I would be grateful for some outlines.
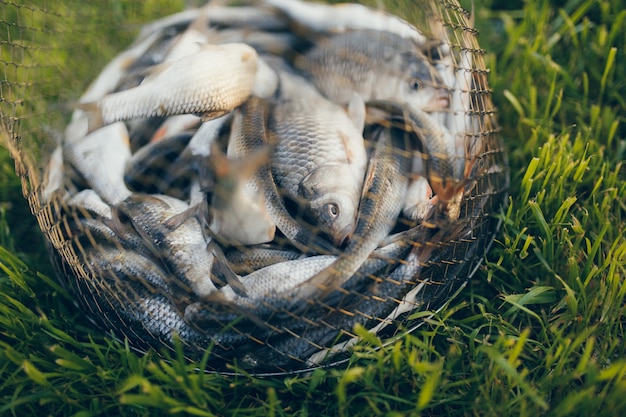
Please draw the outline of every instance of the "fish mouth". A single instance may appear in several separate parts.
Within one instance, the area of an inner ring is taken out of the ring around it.
[[[435,94],[427,103],[424,110],[427,111],[436,111],[445,109],[450,107],[450,98],[448,92],[444,90],[438,90]]]
[[[340,247],[344,246],[348,242],[352,236],[354,232],[354,226],[348,225],[342,229],[337,232],[333,234],[332,238],[334,246]]]

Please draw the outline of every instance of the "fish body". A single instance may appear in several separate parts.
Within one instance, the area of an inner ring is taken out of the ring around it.
[[[426,38],[412,25],[402,19],[387,13],[369,8],[360,4],[346,3],[331,5],[317,4],[299,0],[264,0],[266,4],[279,10],[287,16],[300,27],[305,27],[318,32],[340,33],[349,30],[355,30],[368,29],[391,32],[407,39],[411,39],[419,44],[426,44]]]
[[[218,117],[231,111],[246,100],[252,89],[256,72],[256,52],[249,46],[242,44],[229,44],[225,45],[206,45],[199,51],[173,62],[157,66],[150,75],[139,86],[105,96],[93,103],[81,104],[81,108],[91,112],[91,126],[106,125],[117,121],[148,117],[182,114],[197,114],[206,119]]]
[[[382,110],[391,125],[404,130],[413,138],[410,147],[414,155],[413,167],[420,167],[421,172],[412,172],[420,176],[425,177],[434,195],[429,202],[438,204],[454,217],[460,203],[460,197],[465,185],[463,168],[464,164],[460,164],[455,152],[455,139],[445,127],[438,124],[433,116],[420,109],[409,106],[404,103],[383,100],[368,102],[368,110],[372,109],[371,115],[375,113],[375,109]],[[410,198],[415,198],[415,193],[424,184],[412,186]],[[429,190],[423,186],[423,193],[419,198],[420,202],[423,196],[428,194]],[[415,218],[419,218],[420,212],[414,211]],[[423,214],[424,206],[419,209]]]
[[[268,129],[275,145],[272,160],[272,172],[279,190],[293,201],[303,206],[312,216],[317,227],[337,245],[343,243],[353,232],[367,159],[362,134],[349,117],[345,109],[325,99],[312,88],[308,88],[305,80],[283,73],[281,77],[281,87],[282,97],[276,101],[269,118]]]
[[[206,7],[186,10],[152,22],[143,26],[138,36],[138,40],[140,41],[152,35],[153,33],[162,31],[168,28],[177,27],[183,28],[200,19],[207,19],[209,24],[222,28],[243,28],[267,31],[279,31],[287,29],[285,19],[278,15],[275,11],[257,7],[249,6],[242,6],[236,7],[230,6],[210,5]]]
[[[269,163],[258,167],[259,168],[249,179],[245,185],[247,192],[253,195],[261,194],[264,198],[265,206],[271,220],[290,243],[305,253],[334,253],[334,247],[305,227],[289,213],[282,200]],[[234,123],[236,128],[232,129],[227,151],[228,158],[245,158],[265,147],[271,146],[274,151],[276,146],[275,139],[271,138],[268,129],[270,106],[269,102],[253,95],[247,102],[234,112]]]
[[[413,41],[389,32],[363,30],[337,34],[321,41],[307,53],[295,59],[295,66],[306,73],[323,94],[334,102],[347,104],[355,92],[362,96],[364,101],[392,99],[420,109],[441,110],[449,106],[448,92],[436,69]]]
[[[396,136],[404,140],[404,133],[397,129],[390,129],[378,125],[370,134],[378,139],[375,150],[369,164],[362,195],[359,205],[358,218],[355,231],[347,246],[340,256],[328,267],[299,286],[300,290],[295,300],[323,298],[346,283],[359,269],[392,229],[401,210],[408,184],[408,173],[410,166],[410,159],[406,151],[396,148],[393,143]]]
[[[199,223],[193,217],[188,219],[173,230],[167,227],[166,223],[168,219],[187,210],[189,206],[184,202],[168,196],[159,195],[134,194],[118,204],[119,211],[130,218],[133,226],[148,244],[152,244],[154,255],[163,261],[177,278],[199,297],[206,297],[217,291],[211,272],[215,256],[209,249]]]
[[[229,300],[240,306],[250,307],[253,311],[263,308],[263,302],[268,302],[269,310],[286,307],[290,301],[289,295],[302,283],[306,283],[310,278],[330,265],[337,259],[333,255],[319,255],[296,260],[285,261],[268,266],[251,273],[240,279],[245,289],[246,296],[239,295],[228,286],[223,287],[220,291]],[[281,295],[282,299],[276,296]]]
[[[413,178],[409,186],[404,204],[403,212],[406,217],[413,220],[422,220],[426,218],[437,201],[433,201],[433,192],[427,178],[423,176],[419,176]]]
[[[114,205],[131,195],[124,181],[124,174],[127,163],[131,160],[130,146],[127,128],[123,123],[119,122],[104,127],[89,134],[79,141],[66,143],[63,148],[63,154],[64,160],[73,166],[85,179],[90,187],[100,195],[105,202]]]

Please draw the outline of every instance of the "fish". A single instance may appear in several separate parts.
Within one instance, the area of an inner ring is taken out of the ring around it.
[[[67,205],[93,213],[102,218],[106,218],[110,219],[112,216],[111,206],[105,203],[99,195],[93,189],[84,189],[77,193],[68,197],[65,201]]]
[[[319,273],[300,285],[297,294],[293,299],[294,305],[304,300],[314,301],[322,299],[345,284],[358,270],[393,228],[401,211],[408,185],[408,175],[410,167],[410,158],[404,147],[405,134],[401,129],[389,128],[382,126],[376,126],[366,135],[376,140],[376,146],[369,163],[362,194],[360,199],[356,229],[348,244],[336,261]],[[398,149],[396,142],[400,142],[403,146]]]
[[[209,16],[205,10],[212,8],[210,1],[203,8],[204,10],[199,10],[196,18],[190,22],[183,32],[178,35],[175,41],[171,44],[167,53],[163,61],[165,63],[174,62],[186,56],[196,53],[202,49],[204,45],[210,43],[210,38],[213,34],[213,31],[209,29]]]
[[[248,274],[241,282],[245,289],[245,295],[239,294],[229,286],[222,287],[219,291],[229,300],[239,306],[248,308],[254,313],[261,315],[261,311],[273,311],[287,307],[290,301],[289,296],[301,283],[305,283],[313,276],[336,261],[337,257],[332,255],[317,255],[295,260],[290,260],[273,264]],[[282,298],[276,297],[276,294],[280,294]]]
[[[125,199],[131,194],[124,181],[124,173],[127,165],[131,158],[128,131],[124,123],[118,122],[99,129],[89,134],[79,141],[65,143],[63,147],[63,158],[83,176],[89,185],[106,203],[114,205]]]
[[[211,152],[212,145],[218,141],[226,129],[230,127],[232,116],[232,112],[225,115],[211,120],[202,122],[200,126],[193,136],[187,148],[184,152],[189,155],[200,158],[208,157]]]
[[[264,196],[265,207],[272,221],[288,241],[292,245],[299,249],[304,253],[335,253],[335,248],[313,231],[305,227],[289,213],[278,190],[270,164],[260,166],[245,185],[249,193],[259,193]],[[260,149],[270,146],[274,151],[276,143],[269,132],[268,127],[271,108],[271,102],[252,95],[249,100],[233,113],[233,117],[236,121],[237,128],[231,130],[231,135],[227,149],[227,155],[232,158],[244,158],[256,152]]]
[[[405,104],[392,101],[382,100],[368,102],[368,110],[372,110],[368,115],[373,115],[377,109],[384,112],[391,123],[412,135],[412,147],[419,166],[422,166],[423,172],[416,173],[425,177],[434,194],[430,201],[442,208],[442,212],[452,218],[457,217],[460,199],[466,184],[463,164],[458,164],[458,159],[455,152],[455,139],[446,128],[436,123],[435,119],[424,111]]]
[[[358,30],[367,29],[391,32],[405,38],[410,39],[422,46],[427,42],[427,38],[413,26],[403,19],[385,12],[375,10],[360,4],[346,3],[331,5],[317,4],[299,0],[264,0],[264,3],[279,10],[299,27],[305,27],[317,32],[341,33],[350,30]]]
[[[430,111],[440,111],[449,107],[449,93],[437,70],[414,42],[393,33],[370,30],[361,30],[338,34],[322,40],[304,54],[296,57],[294,66],[305,73],[325,96],[336,103],[347,104],[355,91],[366,101],[392,99],[396,101],[406,103],[413,107]]]
[[[130,48],[116,56],[113,60],[109,62],[78,100],[78,104],[72,115],[71,120],[65,130],[64,141],[68,143],[80,140],[89,133],[89,114],[80,109],[81,103],[88,103],[96,101],[115,90],[126,75],[129,68],[154,44],[159,41],[163,34],[161,31],[155,31],[151,35],[146,37],[140,42],[135,42]]]
[[[222,126],[216,126],[217,119],[206,123],[206,132],[202,132],[202,140],[209,149],[205,157],[202,149],[198,150],[199,155],[191,155],[197,167],[191,166],[198,176],[195,186],[192,186],[190,208],[168,220],[169,227],[175,229],[189,217],[194,217],[207,226],[214,238],[226,245],[254,245],[273,241],[276,228],[267,211],[263,193],[259,190],[250,187],[251,180],[264,165],[269,162],[271,149],[267,144],[250,152],[236,154],[230,153],[224,154],[216,140]],[[236,110],[232,117],[230,137],[235,137],[242,134],[241,129],[245,127]],[[237,139],[228,141],[234,143]]]
[[[234,346],[244,344],[249,341],[248,337],[233,331],[224,331],[223,328],[233,321],[232,315],[222,314],[220,318],[230,320],[210,333],[203,331],[187,320],[185,312],[197,304],[189,295],[173,284],[169,271],[165,270],[152,260],[132,251],[108,247],[97,250],[89,250],[84,257],[92,274],[101,279],[78,280],[78,291],[83,292],[82,301],[93,312],[97,320],[105,323],[119,336],[126,337],[131,345],[140,341],[138,349],[145,349],[147,344],[156,349],[162,349],[164,340],[171,344],[176,336],[185,341],[185,349],[194,350],[200,355],[212,343]],[[213,353],[220,352],[216,347]]]
[[[152,249],[154,255],[166,265],[169,271],[193,292],[199,298],[219,302],[218,289],[216,285],[222,285],[229,283],[231,288],[237,290],[242,288],[235,275],[217,276],[212,273],[216,264],[225,260],[216,255],[216,250],[212,243],[206,241],[200,224],[192,217],[184,220],[176,229],[172,229],[167,226],[167,221],[174,216],[183,212],[188,209],[188,204],[180,200],[164,195],[152,195],[135,193],[117,205],[119,212],[130,219],[131,224],[137,232]]]
[[[213,5],[209,4],[208,7],[196,8],[192,8],[154,21],[143,26],[137,38],[138,42],[152,35],[156,32],[160,32],[170,28],[183,28],[187,26],[197,19],[207,18],[210,24],[219,28],[243,28],[277,32],[287,30],[286,20],[273,11],[263,8],[248,6],[229,6]]]
[[[281,72],[280,97],[273,103],[269,117],[268,130],[271,142],[275,143],[271,166],[272,173],[278,188],[286,197],[304,209],[304,214],[313,218],[313,225],[330,238],[334,245],[340,246],[352,235],[356,221],[356,216],[367,160],[362,133],[362,122],[356,122],[350,119],[348,111],[324,98],[301,77]],[[354,101],[352,107],[364,107],[362,102]]]
[[[45,170],[42,185],[41,197],[44,202],[50,202],[54,193],[61,189],[65,179],[63,156],[63,147],[61,145],[55,147],[51,154]]]
[[[80,103],[79,107],[89,113],[90,130],[119,121],[145,117],[168,116],[179,114],[196,114],[207,120],[221,116],[231,111],[246,100],[252,89],[255,79],[257,54],[255,50],[244,44],[227,44],[225,45],[204,45],[201,50],[171,63],[165,63],[155,67],[139,86],[115,93],[108,94],[95,102],[87,103]]]

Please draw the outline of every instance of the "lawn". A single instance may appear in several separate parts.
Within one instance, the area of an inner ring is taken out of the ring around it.
[[[71,296],[56,284],[37,225],[31,215],[7,149],[0,153],[0,415],[154,415],[165,414],[263,416],[483,415],[490,416],[617,416],[626,414],[626,285],[626,241],[624,222],[626,215],[626,15],[622,0],[539,0],[535,1],[475,0],[475,20],[483,49],[511,167],[510,202],[500,216],[504,223],[482,267],[459,296],[414,332],[383,348],[375,336],[358,346],[347,365],[286,377],[223,376],[201,372],[203,363],[191,364],[175,354],[167,361],[153,353],[137,356],[126,345],[96,331],[73,304]],[[55,6],[56,2],[38,1],[50,15],[37,8],[0,0],[0,48],[6,40],[45,37],[46,45],[32,53],[41,54],[48,70],[40,71],[41,84],[22,86],[40,94],[22,105],[39,116],[48,110],[37,105],[43,97],[65,106],[115,53],[129,44],[141,22],[181,9],[183,0],[109,0],[84,6],[75,17],[93,16],[80,33],[54,26],[54,13],[66,13],[80,2],[66,1],[67,8]],[[74,56],[56,53],[57,43],[75,37],[77,57],[99,57],[81,61],[59,76],[56,70]],[[23,135],[44,135],[47,126],[30,125],[28,119],[18,119]],[[0,66],[9,76],[19,58],[0,50]],[[80,36],[100,34],[97,42],[79,42]],[[409,0],[396,2],[399,8],[411,4]],[[49,124],[59,123],[51,113]]]

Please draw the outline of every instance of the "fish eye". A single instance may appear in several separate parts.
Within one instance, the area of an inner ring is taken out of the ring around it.
[[[421,85],[418,79],[414,78],[410,80],[409,84],[410,88],[414,90],[418,90],[419,89]]]
[[[325,205],[325,211],[327,215],[330,219],[335,219],[339,214],[339,206],[335,203],[329,203]]]

